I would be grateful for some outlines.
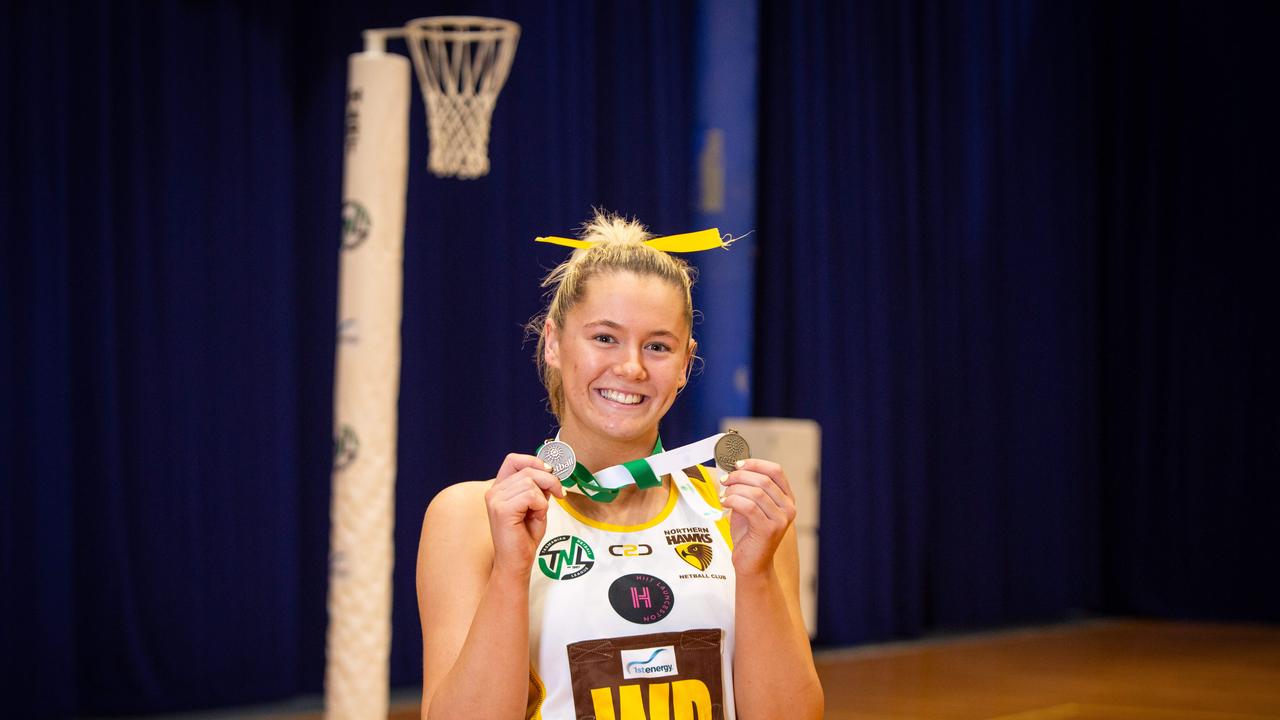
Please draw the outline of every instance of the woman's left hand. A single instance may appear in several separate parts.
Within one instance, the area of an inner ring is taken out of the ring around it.
[[[730,517],[731,536],[734,544],[733,563],[739,575],[764,572],[771,569],[775,551],[796,516],[796,506],[791,486],[781,466],[769,461],[754,458],[742,461],[722,482],[723,488],[722,506],[733,511]]]

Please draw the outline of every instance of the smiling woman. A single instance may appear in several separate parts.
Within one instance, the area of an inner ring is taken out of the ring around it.
[[[782,467],[762,459],[746,459],[724,478],[697,464],[665,475],[660,470],[607,493],[589,494],[574,480],[625,468],[658,466],[659,456],[683,468],[683,449],[665,452],[657,430],[687,379],[697,345],[692,336],[691,267],[655,246],[642,224],[599,212],[584,228],[577,250],[543,281],[553,291],[548,307],[529,327],[538,337],[536,359],[559,427],[557,449],[574,467],[554,468],[535,455],[511,452],[492,480],[456,484],[439,493],[426,512],[419,552],[418,591],[424,643],[423,718],[730,718],[821,717],[823,697],[800,615],[794,497]]]

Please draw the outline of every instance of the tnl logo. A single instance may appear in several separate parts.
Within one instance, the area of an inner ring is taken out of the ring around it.
[[[625,685],[618,688],[618,708],[621,714],[615,713],[614,694],[610,687],[591,689],[591,695],[596,720],[657,720],[661,718],[672,720],[705,720],[713,717],[710,692],[705,683],[695,678],[667,683],[652,683],[648,685],[648,714],[646,714],[640,685]]]
[[[547,542],[540,551],[538,560],[539,566],[544,575],[553,580],[566,580],[578,577],[590,570],[594,564],[594,553],[586,542],[575,536],[561,535]]]

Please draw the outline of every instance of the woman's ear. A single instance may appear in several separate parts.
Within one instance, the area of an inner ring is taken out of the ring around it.
[[[689,342],[688,352],[686,356],[685,363],[683,370],[683,376],[676,389],[683,389],[687,384],[690,377],[693,361],[696,356],[697,342],[691,338]]]
[[[546,365],[553,368],[560,369],[559,352],[559,333],[553,321],[549,317],[544,320],[543,334],[544,340],[544,355],[543,359]]]

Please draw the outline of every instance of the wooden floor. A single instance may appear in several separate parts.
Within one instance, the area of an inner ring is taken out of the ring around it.
[[[817,653],[817,661],[825,692],[828,720],[1213,720],[1280,719],[1280,627],[1117,620],[1106,620]],[[313,706],[252,712],[203,714],[198,718],[287,718],[291,720],[319,720],[318,699]],[[392,720],[418,719],[417,694],[402,691],[393,696]]]
[[[1268,627],[1133,621],[1102,621],[960,639],[820,653],[818,665],[826,695],[828,720],[917,719],[1050,720],[1241,720],[1247,718],[1280,718],[1280,628]]]

